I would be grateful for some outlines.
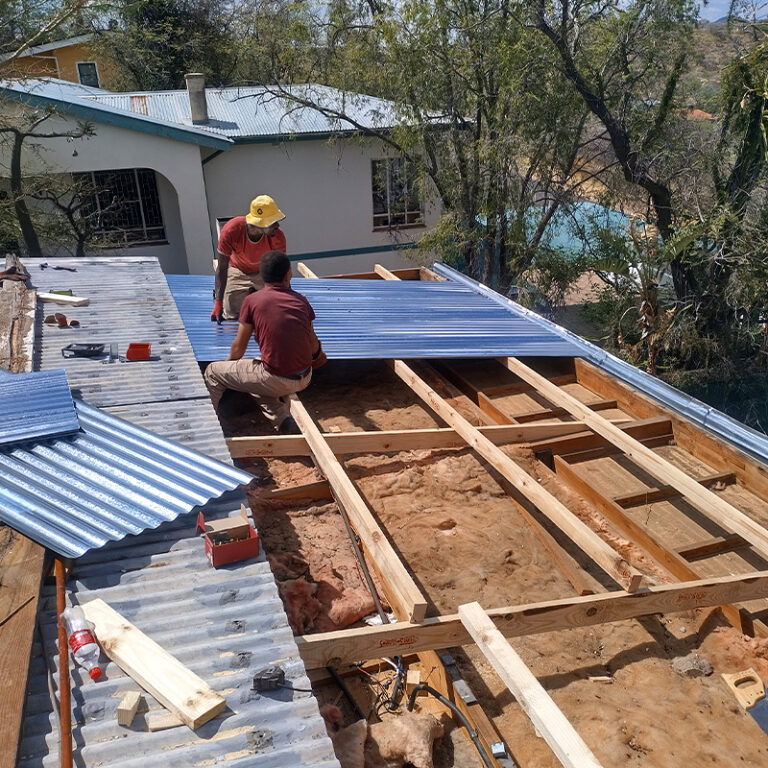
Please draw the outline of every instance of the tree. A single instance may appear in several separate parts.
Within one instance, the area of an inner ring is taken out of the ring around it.
[[[40,238],[27,202],[30,197],[34,197],[37,190],[33,188],[33,179],[40,179],[39,175],[30,176],[24,165],[24,151],[38,154],[41,142],[57,139],[73,140],[87,137],[94,134],[93,126],[88,123],[78,123],[76,127],[70,129],[53,127],[46,131],[46,124],[56,116],[54,109],[35,109],[25,106],[11,105],[0,121],[0,140],[7,146],[9,157],[9,184],[10,198],[26,256],[39,257],[43,255],[40,243]]]

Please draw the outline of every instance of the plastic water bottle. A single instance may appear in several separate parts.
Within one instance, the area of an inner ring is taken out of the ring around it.
[[[91,678],[95,680],[101,677],[102,672],[99,665],[99,658],[100,650],[90,627],[80,606],[73,606],[64,610],[61,615],[67,634],[69,644],[75,659],[80,666],[87,670]]]

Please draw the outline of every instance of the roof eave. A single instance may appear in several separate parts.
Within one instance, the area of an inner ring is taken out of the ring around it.
[[[234,142],[228,138],[211,135],[199,130],[187,129],[152,119],[141,118],[128,113],[107,111],[84,104],[70,102],[43,95],[22,92],[0,87],[4,98],[34,107],[52,107],[61,113],[104,124],[136,130],[158,136],[220,150],[229,150]]]

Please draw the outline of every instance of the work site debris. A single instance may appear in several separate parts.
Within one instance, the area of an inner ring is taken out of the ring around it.
[[[141,703],[143,699],[139,691],[129,691],[123,697],[117,708],[116,712],[118,724],[126,727],[131,725]]]
[[[713,672],[713,667],[708,661],[695,654],[691,654],[685,657],[675,659],[672,666],[675,671],[680,675],[687,678],[694,678],[711,675]]]
[[[443,726],[432,714],[406,712],[396,717],[387,718],[383,721],[370,726],[366,748],[366,765],[392,765],[400,768],[407,763],[416,768],[433,768],[433,742],[443,736]]]

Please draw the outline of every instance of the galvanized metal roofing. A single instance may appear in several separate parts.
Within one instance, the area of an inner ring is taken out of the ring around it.
[[[250,475],[185,448],[83,403],[75,403],[81,431],[74,435],[13,447],[0,453],[3,480],[0,484],[0,520],[45,546],[67,557],[78,557],[90,549],[161,524],[251,480]]]
[[[762,461],[768,463],[768,436],[753,429],[693,397],[667,384],[662,380],[635,367],[566,329],[505,298],[489,288],[445,265],[437,263],[432,269],[443,277],[461,284],[476,291],[498,305],[505,307],[526,318],[544,332],[554,335],[571,344],[575,350],[572,354],[581,357],[675,412]]]
[[[8,375],[0,378],[0,451],[8,449],[11,445],[30,440],[55,437],[77,432],[80,428],[66,374],[62,369],[14,376]]]
[[[294,278],[291,286],[307,297],[316,312],[315,329],[328,357],[334,359],[356,359],[490,357],[502,355],[537,356],[571,356],[578,353],[573,344],[542,328],[513,310],[490,301],[471,288],[452,281],[403,281]],[[237,331],[237,322],[225,322],[220,326],[209,321],[213,276],[170,275],[166,278],[199,361],[224,360]],[[245,355],[258,356],[258,347],[252,339]]]
[[[123,693],[137,686],[113,664],[104,662],[104,678],[94,683],[79,667],[72,670],[74,698],[73,729],[78,766],[132,768],[225,764],[271,768],[300,765],[309,768],[340,768],[313,695],[283,690],[258,696],[250,689],[254,673],[265,665],[280,664],[294,687],[310,688],[265,555],[215,570],[209,566],[192,515],[183,515],[136,535],[131,534],[89,552],[75,561],[66,589],[78,603],[101,597],[219,691],[228,701],[224,713],[194,733],[185,727],[149,733],[142,713],[131,728],[118,727],[114,713]],[[60,260],[56,263],[77,268],[77,273],[39,269],[40,260],[24,260],[41,290],[70,287],[91,299],[91,305],[66,311],[82,321],[78,332],[38,324],[36,344],[44,350],[37,363],[66,368],[71,382],[77,380],[86,400],[166,438],[182,441],[185,447],[227,460],[228,450],[182,324],[156,259],[122,258]],[[45,649],[35,642],[27,696],[23,738],[18,765],[28,768],[58,765],[58,736],[47,687],[47,664],[57,665],[54,587],[44,584],[40,616]],[[180,393],[167,370],[147,364],[104,365],[97,361],[62,359],[58,349],[69,341],[108,341],[114,333],[126,340],[175,339],[161,359],[173,361],[174,369],[190,378]],[[246,497],[236,490],[200,508],[208,520],[236,514]],[[159,705],[147,696],[151,711],[160,711]],[[144,433],[137,429],[138,443],[144,446]],[[175,496],[173,480],[166,490]],[[178,336],[186,343],[175,346]]]
[[[309,84],[292,86],[286,89],[292,96],[322,106],[325,111],[303,106],[284,96],[280,96],[276,86],[206,88],[209,122],[196,127],[218,135],[236,139],[283,137],[307,134],[325,134],[357,130],[361,128],[384,129],[392,127],[399,121],[392,102],[361,94],[343,92],[326,86]],[[114,109],[152,117],[169,123],[192,126],[187,90],[170,91],[89,94],[90,100]],[[354,123],[332,116],[340,113],[347,114]]]
[[[118,109],[93,99],[105,91],[53,78],[26,78],[18,80],[12,79],[0,80],[0,97],[35,107],[53,107],[59,112],[99,123],[119,126],[226,151],[231,145],[230,140],[225,137],[189,124],[168,121],[130,110]]]

